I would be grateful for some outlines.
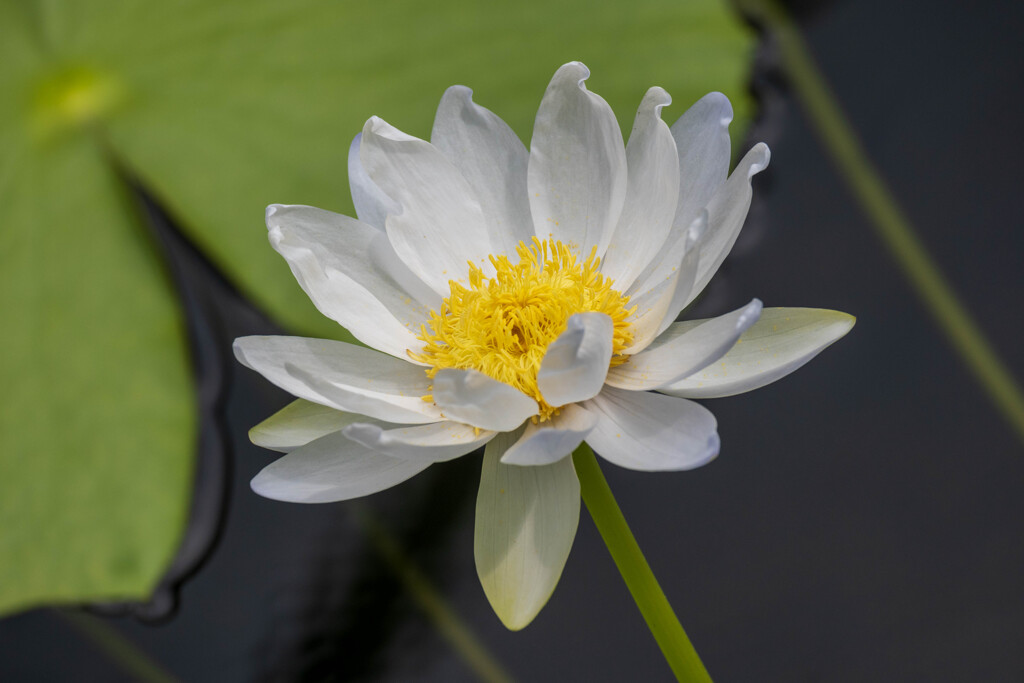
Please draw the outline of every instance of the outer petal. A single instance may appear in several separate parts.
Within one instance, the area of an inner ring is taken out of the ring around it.
[[[443,95],[435,118],[431,139],[432,144],[460,170],[480,204],[497,253],[513,254],[519,241],[529,242],[534,233],[527,191],[527,172],[529,153],[511,128],[496,115],[472,101],[472,90],[463,86],[452,86]]]
[[[515,434],[500,434],[486,447],[476,509],[474,552],[477,570],[485,593],[495,612],[507,628],[517,631],[529,624],[549,599],[561,575],[577,530],[580,507],[580,489],[571,458],[564,458],[550,465],[531,467],[506,466],[498,460],[515,439]]]
[[[257,371],[273,383],[296,396],[340,410],[358,413],[378,419],[400,423],[423,423],[441,420],[440,410],[420,398],[430,393],[428,380],[422,368],[375,351],[337,341],[281,336],[251,336],[236,339],[234,345],[235,357],[245,366]]]
[[[837,311],[799,308],[766,308],[759,321],[750,328],[721,360],[698,373],[661,389],[663,393],[695,398],[712,398],[730,396],[762,387],[783,377],[800,367],[849,331],[855,323],[855,317]]]
[[[584,406],[598,415],[597,424],[586,440],[601,456],[617,465],[634,470],[653,471],[688,470],[704,465],[718,454],[720,444],[714,416],[706,409],[694,402],[650,392],[636,392],[608,387]]]
[[[435,376],[433,382],[433,400],[447,418],[483,429],[497,431],[509,431],[518,427],[527,419],[539,411],[537,401],[511,386],[493,379],[475,370],[442,369]]]
[[[360,148],[362,133],[356,135],[351,144],[348,156],[348,171],[351,193],[356,213],[360,220],[382,231],[385,229],[385,219],[388,214],[397,214],[401,211],[401,207],[389,197],[370,178],[362,164],[360,157]]]
[[[344,412],[302,399],[297,399],[273,415],[249,430],[250,440],[257,446],[286,453],[328,434],[339,431],[350,424],[367,418],[359,414]]]
[[[319,310],[348,329],[363,343],[404,359],[407,349],[417,350],[423,346],[413,331],[426,320],[430,309],[440,304],[440,298],[410,272],[392,252],[384,234],[369,225],[342,215],[306,206],[270,205],[266,217],[271,244],[287,261],[298,282]]]
[[[414,461],[387,457],[349,440],[339,431],[320,438],[288,454],[265,467],[251,482],[252,489],[257,493],[268,498],[290,502],[315,503],[342,501],[369,495],[391,487],[421,472],[430,465],[430,461]]]
[[[761,313],[762,305],[760,300],[754,299],[751,303],[740,309],[713,319],[692,321],[673,325],[642,352],[632,356],[623,364],[610,369],[606,380],[609,385],[635,391],[649,390],[664,386],[697,372],[720,358],[735,344],[742,334],[756,322]]]
[[[554,341],[548,345],[537,375],[538,388],[549,405],[558,406],[585,400],[595,396],[602,388],[612,355],[614,325],[610,316],[600,313],[576,313],[568,318],[566,330]]]
[[[386,231],[395,251],[413,272],[442,297],[450,292],[449,279],[466,283],[468,274],[467,262],[471,262],[487,270],[491,267],[486,257],[495,251],[481,209],[464,177],[441,152],[427,142],[405,134],[374,116],[364,126],[360,152],[363,163],[373,181],[402,206],[402,213],[387,217]]]
[[[597,245],[599,257],[604,253],[622,209],[627,184],[627,167],[621,132],[610,106],[600,97],[588,91],[583,84],[590,71],[580,62],[571,62],[561,67],[555,74],[546,91],[535,120],[528,172],[528,191],[535,232],[541,240],[553,237],[575,248],[585,257]]]
[[[731,148],[728,127],[733,118],[733,111],[727,96],[717,92],[712,92],[700,99],[673,124],[671,131],[678,149],[680,174],[679,179],[679,197],[674,224],[677,229],[686,229],[708,203],[720,185],[727,177],[731,154]]]
[[[509,448],[501,459],[503,464],[529,466],[546,465],[556,462],[575,450],[596,425],[597,416],[576,404],[562,406],[560,413],[547,422],[539,424],[528,423],[521,437]]]
[[[626,149],[628,173],[627,191],[622,212],[608,249],[603,258],[601,272],[613,280],[618,291],[625,291],[661,250],[673,224],[679,193],[679,158],[675,142],[668,127],[660,118],[661,109],[671,103],[671,98],[663,89],[655,87],[648,90],[639,108]]]
[[[700,244],[700,259],[696,281],[690,300],[696,298],[716,272],[733,246],[745,220],[752,196],[751,178],[767,167],[770,159],[770,149],[763,143],[758,143],[745,155],[725,184],[721,186],[707,206],[709,216],[707,232]]]
[[[438,462],[450,460],[468,453],[482,446],[495,436],[495,432],[479,430],[467,425],[449,421],[409,427],[388,428],[389,426],[363,422],[352,424],[344,428],[343,433],[350,439],[386,456],[424,462]]]

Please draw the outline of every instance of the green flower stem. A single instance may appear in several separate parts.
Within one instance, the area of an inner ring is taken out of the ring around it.
[[[584,443],[571,455],[580,482],[582,498],[620,573],[678,681],[683,682],[705,682],[710,683],[711,679],[656,579],[630,530],[590,447]]]
[[[934,318],[994,404],[1020,438],[1024,441],[1024,393],[977,326],[916,235],[912,225],[869,160],[860,142],[816,65],[795,24],[776,0],[736,0],[739,9],[771,31],[777,39],[783,65],[791,84],[820,140],[832,158],[842,176],[872,221],[880,238],[902,269]]]

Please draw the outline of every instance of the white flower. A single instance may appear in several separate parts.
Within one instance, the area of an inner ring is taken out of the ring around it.
[[[670,128],[659,117],[670,98],[662,88],[650,88],[640,105],[627,146],[608,103],[583,86],[589,70],[575,61],[557,70],[540,104],[529,152],[502,119],[472,102],[470,89],[455,85],[441,98],[430,142],[408,136],[374,116],[352,144],[349,159],[351,189],[359,220],[310,207],[273,205],[266,210],[270,240],[320,311],[342,325],[371,349],[335,341],[292,337],[245,337],[234,342],[237,358],[299,399],[250,431],[254,444],[287,453],[255,476],[251,487],[261,495],[285,501],[330,502],[363,496],[394,486],[431,466],[486,446],[476,512],[475,562],[485,591],[500,619],[512,630],[528,625],[555,589],[576,532],[580,505],[579,484],[569,455],[584,439],[609,462],[639,471],[685,470],[705,464],[719,453],[714,415],[690,399],[728,396],[763,386],[793,371],[852,328],[853,318],[837,311],[763,308],[759,300],[714,319],[673,322],[713,276],[737,237],[751,200],[750,178],[768,165],[769,148],[759,143],[729,173],[731,104],[718,92],[703,97]]]

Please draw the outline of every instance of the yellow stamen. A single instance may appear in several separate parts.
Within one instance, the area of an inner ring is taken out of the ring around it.
[[[595,247],[581,265],[569,247],[553,239],[542,241],[535,237],[529,246],[522,242],[517,246],[518,263],[513,264],[506,255],[488,257],[496,273],[490,278],[478,267],[469,263],[469,288],[451,280],[451,295],[444,299],[439,311],[431,311],[428,325],[423,325],[418,338],[426,343],[422,353],[409,353],[411,358],[431,365],[426,374],[432,379],[441,368],[473,369],[517,388],[536,399],[542,408],[533,421],[543,421],[558,414],[558,407],[547,404],[537,386],[537,373],[547,348],[566,328],[569,316],[583,312],[601,312],[610,316],[614,325],[612,367],[626,361],[623,351],[631,342],[633,335],[627,320],[636,309],[627,307],[629,299],[612,288],[613,282],[599,273]]]

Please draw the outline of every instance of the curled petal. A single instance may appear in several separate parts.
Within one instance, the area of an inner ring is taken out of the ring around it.
[[[706,409],[692,401],[650,392],[637,392],[607,387],[603,392],[583,406],[597,414],[597,424],[586,440],[599,455],[619,466],[641,471],[668,471],[693,469],[707,463],[718,454],[720,444],[714,416]]]
[[[462,456],[484,445],[494,436],[495,432],[476,429],[460,423],[447,421],[430,424],[411,426],[392,426],[360,422],[344,427],[345,436],[377,452],[391,457],[430,462],[442,462]]]
[[[535,120],[528,171],[528,193],[536,236],[543,240],[554,237],[586,257],[595,245],[599,256],[603,255],[622,210],[627,181],[627,164],[620,128],[611,108],[602,98],[586,89],[584,83],[590,71],[580,62],[571,62],[561,67],[553,77],[545,93]]]
[[[628,173],[627,189],[623,209],[608,249],[602,260],[601,272],[613,280],[618,291],[625,291],[661,250],[673,225],[679,193],[679,157],[671,131],[660,117],[661,109],[672,101],[663,89],[655,87],[649,90],[640,105],[626,149]]]
[[[743,334],[736,345],[717,362],[697,373],[660,389],[663,393],[692,398],[713,398],[729,396],[759,388],[782,378],[800,367],[852,329],[856,318],[847,314],[831,310],[796,308],[768,308],[763,311],[759,321]]]
[[[545,465],[558,461],[574,451],[583,441],[595,426],[597,418],[593,413],[576,404],[570,404],[562,407],[559,414],[544,423],[536,424],[528,423],[522,435],[505,453],[500,461],[506,464],[530,466]]]
[[[713,319],[690,321],[673,325],[642,352],[632,356],[623,364],[610,369],[606,382],[611,386],[638,391],[658,388],[692,375],[722,357],[737,341],[746,330],[757,321],[762,309],[761,301],[755,298],[751,303],[740,309]]]
[[[389,488],[414,476],[429,466],[429,461],[416,461],[387,457],[350,440],[339,431],[314,440],[266,466],[252,481],[251,486],[256,493],[265,497],[288,502],[311,503],[337,502],[369,495]]]
[[[360,157],[360,146],[362,133],[355,136],[350,146],[348,157],[348,170],[351,193],[356,213],[360,220],[382,231],[385,229],[386,215],[400,213],[401,207],[383,192],[369,176],[362,164]]]
[[[434,401],[446,418],[487,430],[498,431],[510,431],[521,425],[524,420],[536,414],[540,410],[536,400],[511,386],[493,379],[475,370],[462,370],[447,368],[439,371],[433,379],[433,395]]]
[[[566,330],[554,341],[548,345],[537,375],[537,385],[548,405],[559,406],[589,399],[600,391],[607,373],[612,354],[614,325],[608,314],[591,312],[574,314],[568,319]]]
[[[443,95],[436,114],[430,142],[460,170],[480,204],[492,242],[500,253],[514,254],[516,245],[521,241],[529,243],[534,231],[527,192],[527,172],[529,153],[517,136],[503,120],[489,110],[474,103],[471,90],[463,86],[452,86]]]
[[[234,345],[235,357],[245,366],[258,372],[271,382],[293,395],[343,411],[357,413],[395,423],[420,423],[435,422],[442,419],[438,408],[420,399],[429,393],[429,382],[422,368],[379,352],[349,344],[329,340],[279,336],[252,336],[236,339]]]

